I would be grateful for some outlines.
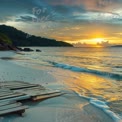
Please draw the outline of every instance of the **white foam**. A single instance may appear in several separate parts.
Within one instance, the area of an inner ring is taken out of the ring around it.
[[[118,116],[113,112],[111,111],[109,107],[106,103],[106,102],[101,101],[99,100],[91,99],[90,102],[91,104],[99,108],[105,112],[107,114],[116,122],[121,122],[122,120],[118,117],[120,116]]]
[[[122,80],[122,75],[120,74],[115,74],[111,72],[107,72],[101,71],[94,69],[90,69],[81,67],[73,66],[67,64],[59,63],[48,61],[47,62],[55,66],[56,67],[57,67],[61,68],[66,69],[77,72],[84,72],[93,74],[98,75],[100,76],[109,78],[117,80]]]
[[[100,109],[113,119],[115,122],[122,122],[122,119],[117,115],[113,112],[112,112],[106,102],[98,100],[94,98],[83,96],[77,92],[75,93],[79,94],[77,95],[83,98],[88,100],[91,104]]]

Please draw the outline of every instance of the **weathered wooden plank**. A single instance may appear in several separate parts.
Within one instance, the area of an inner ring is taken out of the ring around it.
[[[21,82],[21,81],[17,83],[17,81],[13,81],[12,83],[10,82],[4,82],[4,88],[6,89],[2,89],[0,95],[0,101],[1,105],[5,105],[2,103],[1,104],[1,100],[3,103],[4,101],[7,102],[7,100],[11,100],[9,101],[14,100],[19,101],[27,99],[37,100],[46,99],[52,97],[58,96],[64,94],[62,93],[58,90],[55,90],[47,89],[44,87],[40,85],[36,84],[32,84],[24,82]],[[17,93],[15,92],[16,90],[17,92]],[[9,104],[8,102],[7,105]]]
[[[13,108],[17,107],[22,106],[22,103],[18,102],[16,103],[14,103],[6,105],[0,107],[0,111],[1,111]]]
[[[33,91],[38,91],[45,90],[47,89],[43,87],[43,88],[39,86],[34,87],[26,88],[15,90],[13,91],[18,92],[20,92],[32,90]]]
[[[19,83],[24,83],[28,84],[30,82],[20,81],[5,81],[8,82]]]
[[[0,92],[7,92],[11,90],[4,87],[1,88],[0,86]]]
[[[31,89],[38,89],[42,90],[47,89],[45,87],[38,85],[38,86],[30,88],[24,88],[28,90]]]
[[[39,90],[41,89],[25,89],[27,90],[22,90],[19,92],[30,95],[31,96],[43,95],[56,93],[60,93],[60,91],[58,90],[53,90],[47,89],[41,90],[43,89]]]
[[[65,93],[55,93],[53,94],[47,95],[45,95],[41,96],[43,95],[40,96],[32,97],[32,100],[35,101],[46,99],[59,96],[63,95]]]
[[[0,102],[5,102],[9,100],[10,101],[20,101],[32,98],[28,95],[22,95],[24,96],[12,97],[14,98],[4,99],[0,100]]]
[[[1,83],[0,81],[0,85],[1,87],[12,86],[16,86],[20,85],[18,86],[25,85],[34,85],[36,84],[24,83],[12,82],[5,82]]]
[[[0,111],[0,117],[2,115],[14,113],[19,114],[23,113],[25,110],[26,108],[27,110],[28,106],[20,106],[15,108],[14,108],[2,111]]]
[[[13,98],[14,97],[23,96],[25,94],[21,93],[15,93],[15,94],[7,96],[0,97],[0,100],[5,99]]]
[[[2,106],[14,103],[17,101],[2,101],[4,102],[0,101],[0,106]]]
[[[5,92],[10,92],[12,90],[9,89],[7,90],[0,90],[0,93]],[[0,88],[1,89],[7,89],[4,87],[2,88]]]
[[[29,82],[19,81],[0,81],[0,83],[27,83]]]
[[[47,92],[45,93],[40,93],[31,95],[34,96],[42,96],[54,94],[58,93],[61,94],[61,92]]]
[[[28,93],[28,92],[33,92],[34,94],[35,92],[46,92],[50,90],[46,90],[46,89],[33,89],[32,87],[31,89],[23,89],[20,91],[21,93]],[[18,92],[19,92],[19,91]]]
[[[0,92],[0,95],[10,93],[14,92],[12,91],[8,91],[4,92]]]
[[[5,86],[18,85],[29,85],[31,83],[0,83],[0,86]],[[34,85],[33,83],[32,85]]]
[[[5,86],[4,84],[4,88],[10,87],[23,86],[39,86],[36,84],[9,84],[11,85],[6,84]]]
[[[12,92],[8,92],[10,93],[6,93],[0,94],[0,97],[5,96],[11,95],[16,93]]]
[[[17,82],[8,82],[4,81],[6,82],[0,82],[0,84],[4,84],[2,85],[7,84],[15,84]]]
[[[37,86],[39,85],[28,85],[26,86],[21,86],[11,87],[13,86],[9,87],[5,87],[10,89],[13,90],[20,89],[33,87]]]
[[[17,82],[13,81],[11,82],[3,82],[2,86],[3,88],[15,90],[16,89],[21,89],[35,87],[40,87],[40,89],[44,89],[44,87],[40,85],[36,84],[31,84],[26,82],[22,82],[22,81],[19,82],[15,81]]]

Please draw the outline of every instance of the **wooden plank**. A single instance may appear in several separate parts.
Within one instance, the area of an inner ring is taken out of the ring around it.
[[[39,85],[29,85],[25,86],[21,86],[11,87],[5,87],[10,89],[12,90],[15,90],[20,89],[33,87],[37,86]]]
[[[35,91],[38,90],[45,90],[47,89],[43,87],[43,88],[39,86],[34,87],[26,88],[15,90],[13,91],[17,92],[21,92],[31,90]]]
[[[55,97],[63,95],[65,93],[55,93],[50,95],[46,95],[40,96],[32,97],[32,100],[35,101],[46,99]]]
[[[39,92],[48,91],[50,90],[44,89],[34,88],[33,90],[33,87],[29,89],[23,89],[19,92]]]
[[[47,93],[43,93],[32,95],[33,96],[42,96],[54,94],[58,93],[61,94],[61,92],[49,92]]]
[[[28,83],[30,82],[18,81],[0,81],[0,83]]]
[[[30,88],[25,88],[25,90],[36,89],[45,90],[46,88],[42,86],[38,86]]]
[[[1,111],[13,108],[17,107],[22,106],[22,103],[18,102],[16,103],[14,103],[6,105],[0,107],[0,111]]]
[[[27,94],[31,96],[43,95],[55,93],[60,93],[60,91],[58,90],[54,90],[56,91],[48,89],[42,90],[43,89],[39,90],[41,89],[30,89],[28,90],[22,90],[21,93]]]
[[[20,81],[5,81],[8,82],[19,83],[28,83],[30,82]]]
[[[10,93],[14,92],[12,91],[7,91],[3,92],[0,92],[0,95]]]
[[[30,85],[28,84],[5,84],[1,86],[4,88],[6,88],[10,86],[17,86],[26,85]]]
[[[20,101],[32,98],[28,95],[22,95],[24,96],[20,96],[7,99],[0,100],[0,102],[5,102],[9,100],[10,101]]]
[[[18,107],[6,110],[2,111],[0,111],[0,116],[3,115],[12,113],[16,113],[19,114],[24,112],[26,108],[27,110],[28,106],[21,106],[19,107]]]
[[[11,81],[9,82],[3,82],[3,84],[0,82],[3,86],[8,86],[21,85],[36,85],[40,86],[42,85],[36,84],[34,84],[25,82],[21,82],[15,81],[17,82]]]
[[[4,81],[6,82],[0,82],[0,84],[29,84],[26,82],[18,82],[8,81],[10,82]]]
[[[46,92],[50,90],[42,89],[26,89],[20,92],[34,92],[32,93],[37,92]]]
[[[2,106],[14,103],[17,101],[3,101],[5,102],[0,101],[0,106]]]
[[[4,96],[8,96],[16,93],[12,92],[11,92],[9,93],[0,94],[0,97]]]
[[[33,83],[24,82],[20,82],[16,81],[18,82],[5,82],[6,86],[7,84],[9,85],[13,84],[11,85],[17,84],[15,85],[20,84],[31,84]]]
[[[36,84],[24,83],[18,83],[14,82],[16,83],[8,82],[2,82],[4,83],[0,83],[1,88],[2,87],[11,86],[17,86],[20,85],[18,86],[25,85],[34,85]]]
[[[23,85],[36,85],[34,84],[22,83],[4,83],[0,85],[3,86],[10,86]]]
[[[43,88],[44,90],[44,87],[40,85],[36,84],[32,84],[24,82],[20,83],[12,82],[14,83],[10,82],[4,82],[3,85],[4,88],[9,89],[13,89],[11,90],[15,89],[13,90],[17,89],[26,88],[36,87],[40,87],[42,89]],[[20,88],[20,86],[21,86],[21,87]]]
[[[11,84],[13,85],[9,84],[11,85],[4,85],[4,88],[10,87],[23,86],[37,86],[37,84]]]
[[[0,92],[6,92],[10,91],[10,89],[4,88],[0,88]]]
[[[13,92],[9,89],[8,91],[0,91],[0,93],[2,93]]]
[[[0,97],[0,100],[5,99],[13,98],[14,97],[23,96],[25,94],[19,93],[15,93],[15,94],[7,96]]]

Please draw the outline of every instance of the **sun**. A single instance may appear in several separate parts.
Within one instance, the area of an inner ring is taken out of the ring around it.
[[[94,44],[95,43],[98,44],[96,43],[101,43],[105,40],[102,38],[96,38],[92,40]]]
[[[96,38],[92,39],[92,40],[94,47],[99,47],[97,48],[101,47],[99,48],[103,47],[102,44],[104,42],[104,38]]]

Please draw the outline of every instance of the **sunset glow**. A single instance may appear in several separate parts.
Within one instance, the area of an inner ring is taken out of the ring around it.
[[[2,11],[0,21],[1,24],[5,24],[11,26],[13,26],[18,29],[31,34],[48,38],[52,38],[57,40],[58,41],[65,41],[71,43],[76,43],[78,42],[92,44],[100,43],[103,41],[107,40],[112,44],[122,44],[122,11],[122,2],[120,1],[112,1],[114,0],[100,2],[100,1],[90,0],[92,1],[86,0],[77,0],[73,1],[67,0],[62,0],[57,2],[56,0],[52,1],[48,0],[44,1],[45,0],[36,0],[32,2],[31,0],[24,3],[24,8],[22,3],[24,2],[23,0],[20,2],[21,1],[11,2],[6,2],[3,0],[2,1],[0,5],[0,11]],[[9,8],[4,9],[4,6],[9,6]]]
[[[93,38],[93,43],[97,44],[95,43],[101,43],[105,40],[102,38],[95,38],[94,40]]]

